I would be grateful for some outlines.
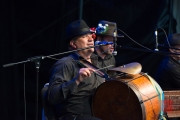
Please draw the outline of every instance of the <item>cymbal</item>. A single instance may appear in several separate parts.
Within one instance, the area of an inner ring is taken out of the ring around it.
[[[141,72],[142,68],[141,64],[137,62],[133,62],[133,63],[126,64],[115,68],[110,69],[106,72],[110,71],[108,72],[113,71],[117,71],[130,74],[139,74]]]

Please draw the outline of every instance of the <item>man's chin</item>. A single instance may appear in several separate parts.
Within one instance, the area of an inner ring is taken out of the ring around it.
[[[114,51],[109,51],[108,54],[112,54],[113,52]]]
[[[90,48],[92,49],[88,49],[88,52],[94,52],[94,49]]]
[[[106,55],[112,55],[112,52],[107,52]]]

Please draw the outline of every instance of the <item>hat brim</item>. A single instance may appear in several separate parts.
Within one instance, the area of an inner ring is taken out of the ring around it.
[[[68,41],[77,36],[82,35],[89,33],[95,33],[92,31],[87,31],[83,32],[80,33],[76,34],[75,34],[72,36],[67,37],[66,40],[68,40]]]

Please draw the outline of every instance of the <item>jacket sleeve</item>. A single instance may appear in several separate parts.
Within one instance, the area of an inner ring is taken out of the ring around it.
[[[176,65],[169,67],[168,72],[169,77],[170,75],[169,82],[171,82],[172,86],[170,87],[175,88],[180,88],[180,70],[179,66],[174,66]]]
[[[79,70],[75,70],[75,65],[71,62],[67,62],[63,61],[53,67],[50,77],[48,93],[48,101],[52,104],[56,104],[63,101],[67,99],[69,95],[76,93],[77,91],[78,86],[77,86],[76,82],[75,82],[78,71]]]

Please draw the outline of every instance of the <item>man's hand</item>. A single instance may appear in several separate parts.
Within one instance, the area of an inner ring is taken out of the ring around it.
[[[92,73],[96,71],[95,70],[91,68],[81,68],[79,71],[76,81],[77,85],[85,79],[91,76]]]

